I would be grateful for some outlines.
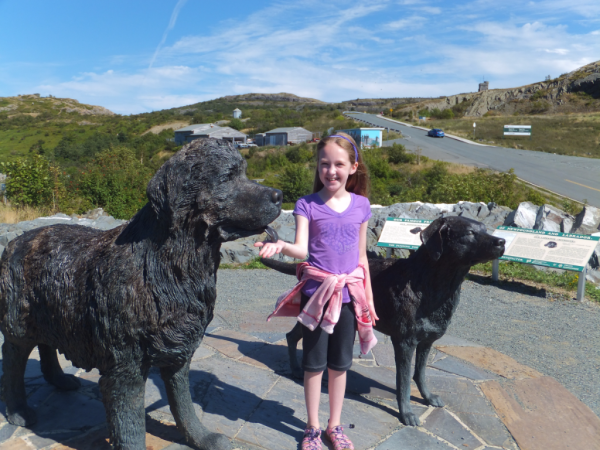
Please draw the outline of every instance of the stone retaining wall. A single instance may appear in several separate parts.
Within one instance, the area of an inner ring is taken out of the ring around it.
[[[593,234],[599,232],[600,222],[600,209],[588,205],[576,217],[549,205],[538,206],[528,202],[522,202],[516,210],[492,203],[486,204],[482,203],[460,202],[456,204],[435,204],[415,202],[413,203],[400,203],[385,207],[372,206],[372,216],[369,221],[367,249],[369,256],[384,255],[384,250],[376,246],[387,217],[423,219],[432,220],[442,216],[461,216],[482,222],[488,229],[490,233],[497,227],[502,225],[579,234]],[[56,224],[65,224],[89,226],[101,230],[108,230],[127,222],[115,219],[99,208],[83,216],[61,214],[13,224],[0,224],[0,255],[11,240],[29,230],[44,226]],[[221,248],[221,262],[226,264],[245,263],[256,257],[259,251],[252,245],[265,235],[241,239],[223,244]],[[270,225],[278,232],[280,239],[293,243],[295,236],[295,221],[291,211],[285,211]],[[588,263],[588,280],[600,285],[600,244]],[[394,256],[406,257],[409,252],[401,249],[393,249]],[[292,259],[281,254],[275,257],[286,262]]]

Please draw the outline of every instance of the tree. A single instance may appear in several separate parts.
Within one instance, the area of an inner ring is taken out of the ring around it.
[[[76,185],[80,195],[96,207],[103,207],[110,215],[120,219],[129,219],[147,202],[146,187],[153,174],[151,170],[140,162],[133,151],[126,147],[117,147],[98,154],[91,163],[84,168]]]
[[[239,119],[235,118],[231,120],[230,120],[228,126],[238,131],[244,128],[244,122],[243,122]]]
[[[311,192],[313,182],[313,178],[310,170],[298,164],[287,167],[280,178],[280,183],[284,202],[296,202],[301,197],[307,195]]]
[[[35,155],[26,159],[18,159],[14,162],[0,163],[3,172],[7,174],[6,187],[6,195],[9,200],[17,206],[50,207],[55,211],[57,202],[65,195],[65,189],[61,179],[59,169],[51,164],[46,158],[41,155]]]

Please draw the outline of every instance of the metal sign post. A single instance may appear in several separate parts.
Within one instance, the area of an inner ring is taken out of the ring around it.
[[[578,277],[577,300],[578,301],[582,301],[584,298],[585,292],[586,276],[587,270],[585,266],[584,269],[579,273]]]

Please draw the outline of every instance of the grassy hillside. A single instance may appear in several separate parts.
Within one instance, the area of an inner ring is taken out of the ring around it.
[[[492,145],[561,154],[587,157],[600,158],[600,112],[579,114],[495,117],[448,119],[432,119],[421,125],[433,128],[440,128],[448,133]],[[532,138],[521,136],[503,136],[503,127],[508,124],[532,126]],[[473,122],[476,122],[476,135],[473,135]]]

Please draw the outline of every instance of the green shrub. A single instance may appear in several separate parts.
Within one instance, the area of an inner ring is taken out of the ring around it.
[[[314,179],[310,170],[301,165],[298,164],[286,167],[279,179],[279,184],[283,193],[283,201],[289,203],[294,202],[301,197],[311,193]]]
[[[245,127],[244,124],[240,119],[235,118],[231,120],[230,119],[228,126],[234,129],[239,131]]]
[[[82,171],[76,184],[76,189],[80,196],[96,207],[102,207],[111,215],[119,219],[130,219],[147,202],[146,193],[146,187],[154,172],[139,161],[132,150],[126,147],[117,147],[101,153],[89,164]]]
[[[26,159],[18,159],[14,162],[0,163],[3,172],[7,175],[6,186],[6,197],[16,206],[49,207],[55,210],[58,203],[65,194],[65,189],[60,174],[60,170],[54,166],[44,157],[40,155],[36,155]]]
[[[293,163],[304,163],[313,160],[314,156],[313,152],[306,143],[304,143],[299,145],[291,147],[285,154],[286,158]]]
[[[406,149],[404,145],[396,143],[391,146],[393,147],[382,148],[387,154],[389,162],[394,164],[407,163],[411,163],[415,160],[415,155],[406,153]]]

